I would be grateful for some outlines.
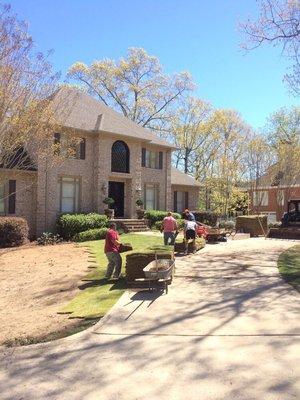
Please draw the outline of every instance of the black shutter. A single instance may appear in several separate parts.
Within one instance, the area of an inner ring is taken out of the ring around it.
[[[85,159],[86,147],[86,140],[85,138],[81,138],[80,145],[80,159],[84,159],[83,160]]]
[[[177,212],[178,211],[177,208],[177,191],[174,191],[174,211]]]
[[[61,154],[60,153],[60,146],[59,146],[61,139],[61,134],[59,133],[54,133],[54,142],[55,148],[54,153],[57,155]]]
[[[142,148],[142,155],[141,166],[144,167],[146,166],[146,149],[144,148]]]
[[[15,214],[16,206],[16,180],[9,180],[9,189],[8,208],[8,213],[11,214]]]
[[[189,192],[185,192],[185,208],[188,209],[189,207]]]
[[[159,169],[163,169],[163,152],[159,152]]]

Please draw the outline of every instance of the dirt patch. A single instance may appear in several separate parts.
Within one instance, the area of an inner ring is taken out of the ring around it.
[[[21,249],[0,252],[0,319],[1,323],[0,338],[0,344],[7,342],[26,342],[26,338],[42,338],[53,332],[67,332],[79,322],[66,315],[58,314],[64,304],[78,293],[78,282],[87,274],[88,268],[93,261],[89,252],[86,248],[70,243],[43,247],[37,246],[25,247]]]

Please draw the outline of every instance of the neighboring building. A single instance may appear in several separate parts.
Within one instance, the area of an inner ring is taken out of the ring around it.
[[[250,211],[252,214],[259,213],[268,214],[270,222],[280,221],[284,213],[287,209],[287,204],[289,200],[300,198],[300,176],[294,179],[290,183],[283,175],[275,178],[275,179],[267,174],[260,179],[259,185],[249,190],[250,200]]]
[[[32,160],[32,168],[21,171],[9,170],[9,180],[0,187],[0,215],[24,216],[28,221],[32,235],[38,235],[45,231],[53,230],[57,216],[61,213],[71,212],[96,212],[103,213],[106,207],[103,203],[104,198],[108,196],[115,199],[115,218],[136,218],[136,199],[142,198],[146,209],[176,210],[181,211],[185,208],[196,209],[198,204],[199,184],[195,179],[171,167],[171,153],[175,149],[173,145],[159,138],[154,134],[84,93],[71,88],[64,88],[59,91],[54,98],[53,102],[56,107],[56,116],[61,128],[52,135],[63,161],[59,163],[53,163],[53,147],[46,158],[29,150],[25,157]],[[73,146],[72,156],[68,155],[68,142],[71,136],[77,138],[77,142]]]

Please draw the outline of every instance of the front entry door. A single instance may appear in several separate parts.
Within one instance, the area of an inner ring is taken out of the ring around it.
[[[109,191],[108,196],[115,200],[114,206],[115,214],[115,218],[116,218],[124,217],[124,182],[119,182],[109,181]]]

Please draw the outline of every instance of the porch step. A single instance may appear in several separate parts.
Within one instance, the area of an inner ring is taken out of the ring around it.
[[[125,232],[139,232],[148,231],[150,230],[147,224],[147,221],[143,219],[115,219],[114,222],[116,222],[118,228],[124,229]]]

